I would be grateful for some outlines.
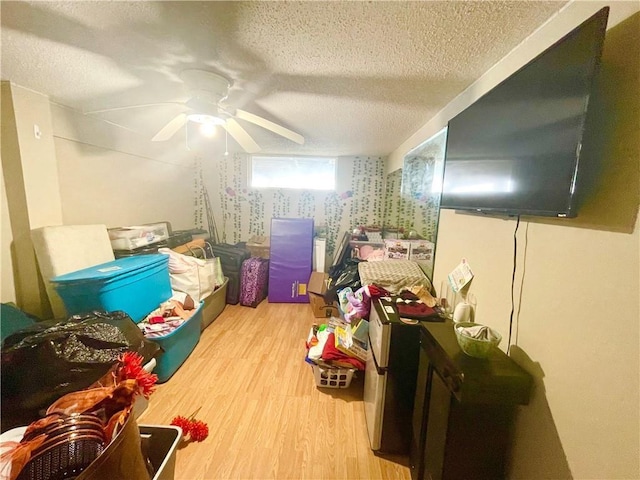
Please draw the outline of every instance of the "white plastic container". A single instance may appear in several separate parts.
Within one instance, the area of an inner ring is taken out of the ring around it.
[[[467,303],[463,301],[463,302],[458,303],[455,307],[453,314],[453,319],[454,323],[461,323],[470,322],[472,319],[472,308],[471,304]]]
[[[169,237],[169,231],[166,223],[158,223],[156,224],[114,228],[108,229],[108,233],[111,245],[114,250],[132,250],[165,240]]]
[[[154,475],[151,480],[173,480],[175,473],[176,451],[182,437],[182,431],[179,427],[168,425],[146,425],[140,424],[139,427],[143,452],[147,454],[150,462],[154,469]]]

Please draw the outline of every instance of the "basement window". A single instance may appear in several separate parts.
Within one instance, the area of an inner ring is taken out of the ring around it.
[[[271,156],[253,155],[251,161],[251,174],[250,185],[254,188],[278,188],[324,190],[335,190],[336,176],[336,158],[330,157],[286,156]]]

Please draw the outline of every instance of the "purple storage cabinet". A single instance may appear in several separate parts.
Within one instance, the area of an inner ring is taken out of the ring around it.
[[[312,269],[314,226],[313,219],[303,218],[273,218],[271,222],[268,300],[272,303],[308,303],[309,299],[307,291],[307,285]]]

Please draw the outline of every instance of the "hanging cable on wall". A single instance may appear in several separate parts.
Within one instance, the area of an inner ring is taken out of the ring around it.
[[[513,264],[512,276],[511,287],[511,308],[509,326],[508,344],[507,349],[507,353],[508,355],[511,345],[513,323],[513,319],[515,307],[514,296],[514,290],[516,272],[517,258],[517,233],[520,222],[520,216],[518,214],[515,228],[513,237],[514,239]]]
[[[526,222],[526,227],[524,233],[524,243],[522,246],[522,240],[520,246],[522,262],[521,263],[520,283],[518,299],[516,312],[514,313],[515,317],[515,333],[514,344],[518,345],[519,328],[519,324],[520,314],[522,306],[522,296],[524,288],[524,284],[526,275],[527,255],[528,249],[528,235],[530,222]]]

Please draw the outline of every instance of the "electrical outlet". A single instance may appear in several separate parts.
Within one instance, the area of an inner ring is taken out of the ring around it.
[[[34,135],[36,139],[40,139],[42,135],[39,125],[35,124],[34,125]]]

